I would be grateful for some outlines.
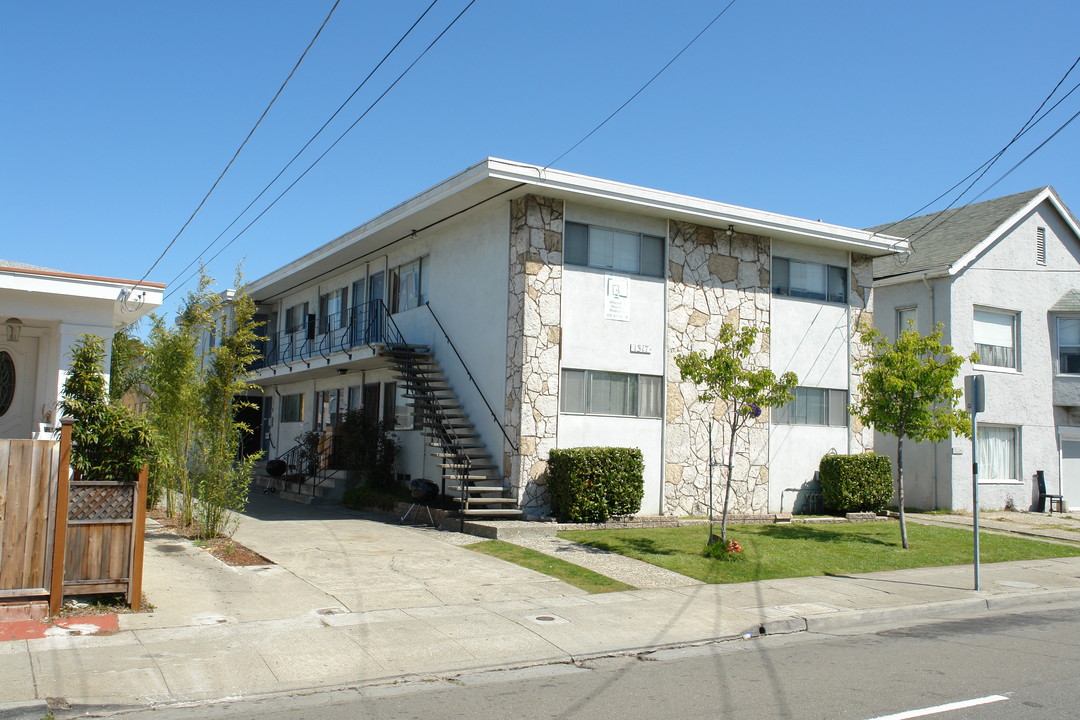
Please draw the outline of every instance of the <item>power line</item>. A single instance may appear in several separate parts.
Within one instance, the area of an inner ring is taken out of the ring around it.
[[[646,89],[680,57],[729,10],[736,0],[731,0],[728,4],[677,53],[642,86],[613,112],[578,141],[556,158],[545,165],[544,169],[549,168],[578,147],[604,126]]]
[[[212,262],[246,232],[304,177],[381,101],[444,36],[473,5],[477,0],[470,0],[466,7],[457,14],[454,18],[428,45],[365,110],[351,125],[347,128],[296,178],[265,208],[236,235],[213,255],[205,264]],[[167,299],[185,285],[199,273],[195,272],[187,277],[182,283],[166,293],[163,299]]]
[[[1057,135],[1080,116],[1080,111],[1079,111],[1030,152],[993,183],[981,192],[975,199],[976,201],[983,196],[987,192],[1003,180],[1031,157]]]
[[[904,218],[888,225],[876,232],[883,233],[900,223],[915,217],[947,195],[974,175],[979,174],[964,190],[955,197],[945,209],[936,213],[921,227],[909,235],[909,239],[912,243],[934,223],[938,222],[938,229],[945,223],[955,217],[956,213],[946,216],[945,213],[979,181],[1013,144],[1032,129],[1074,92],[1080,87],[1080,82],[1041,115],[1038,114],[1080,62],[1080,55],[1069,68],[1009,142],[1007,143],[989,159],[951,187],[922,207]],[[1063,129],[1063,127],[1054,132],[1051,138]],[[1004,176],[993,183],[992,187],[1002,180]],[[979,197],[991,188],[986,188]],[[1036,150],[1046,144],[1046,140]],[[1017,167],[1019,162],[1009,173]]]
[[[210,188],[180,229],[169,242],[157,258],[138,282],[132,287],[132,291],[145,280],[173,246],[207,201],[270,110],[280,96],[313,45],[329,21],[341,0],[335,0],[328,14],[265,109]]]
[[[169,281],[168,285],[172,285],[181,277],[231,229],[264,195],[322,133],[367,83],[412,32],[439,0],[433,0],[405,32],[337,109],[266,185],[228,225],[220,234],[197,254],[194,259],[190,262]]]

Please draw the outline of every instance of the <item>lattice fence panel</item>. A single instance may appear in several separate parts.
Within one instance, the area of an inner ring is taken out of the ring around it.
[[[68,521],[89,520],[131,520],[136,486],[129,483],[108,486],[94,485],[80,485],[72,482],[70,493]]]

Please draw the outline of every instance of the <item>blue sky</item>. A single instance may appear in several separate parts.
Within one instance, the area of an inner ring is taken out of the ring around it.
[[[1080,54],[1080,3],[1070,0],[1031,3],[945,0],[737,0],[723,18],[615,119],[554,166],[567,170],[798,216],[863,228],[905,217],[960,180],[1008,142]],[[186,0],[182,3],[17,1],[0,2],[4,110],[0,115],[0,257],[77,272],[139,279],[186,220],[282,82],[332,5],[332,0]],[[211,275],[228,281],[240,260],[249,279],[260,276],[489,155],[540,164],[552,162],[638,89],[723,7],[724,2],[597,0],[478,0],[437,45],[333,151],[209,267]],[[218,235],[322,124],[431,1],[341,2],[327,27],[230,172],[149,279],[168,283]],[[1053,184],[1075,211],[1080,209],[1080,118],[983,198]],[[417,30],[284,179],[287,183],[361,113],[469,1],[440,0]],[[979,193],[1080,109],[1080,89],[1015,145],[960,204]],[[1080,83],[1078,66],[1054,99]],[[279,183],[255,208],[260,210],[285,187]]]

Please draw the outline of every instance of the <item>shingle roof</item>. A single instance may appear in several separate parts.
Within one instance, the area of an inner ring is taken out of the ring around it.
[[[10,260],[0,259],[0,267],[4,267],[20,269],[35,270],[41,270],[53,272],[60,272],[54,269]]]
[[[1038,188],[1032,190],[902,221],[897,223],[879,225],[868,230],[906,238],[912,241],[911,253],[906,259],[898,254],[874,259],[874,277],[879,278],[949,266],[984,240],[1009,218],[1025,206],[1046,188]]]
[[[1066,292],[1049,311],[1052,312],[1080,312],[1080,290],[1073,289]]]

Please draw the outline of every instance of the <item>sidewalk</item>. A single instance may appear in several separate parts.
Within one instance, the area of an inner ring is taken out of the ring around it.
[[[705,585],[625,559],[616,559],[560,541],[514,539],[527,545],[548,544],[552,553],[581,564],[606,562],[609,573],[636,578],[640,590],[592,595],[555,580],[458,546],[478,538],[397,525],[340,509],[294,506],[259,496],[235,537],[278,565],[234,569],[174,536],[152,530],[147,539],[145,589],[157,609],[152,613],[121,615],[115,634],[0,642],[0,717],[43,717],[46,698],[63,698],[76,710],[119,708],[358,685],[405,675],[450,674],[467,670],[558,662],[614,653],[800,630],[835,630],[897,619],[928,619],[987,609],[1080,599],[1080,557],[983,565],[981,591],[973,592],[971,566],[919,569],[837,577],[800,578],[729,585]]]

